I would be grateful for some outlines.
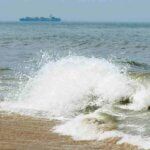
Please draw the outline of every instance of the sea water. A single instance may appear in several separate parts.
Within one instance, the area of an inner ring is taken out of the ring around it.
[[[150,130],[149,126],[150,122],[150,24],[138,23],[79,23],[75,22],[53,23],[30,23],[8,22],[2,22],[0,25],[0,112],[10,113],[14,112],[20,114],[59,120],[63,123],[53,128],[53,131],[64,135],[68,135],[77,140],[100,140],[112,137],[120,137],[118,144],[126,142],[146,149],[150,148]]]

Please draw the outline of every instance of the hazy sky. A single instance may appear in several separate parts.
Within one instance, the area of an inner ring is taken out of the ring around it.
[[[49,16],[49,14],[54,14],[52,15],[60,17],[64,20],[71,21],[127,21],[134,21],[132,22],[139,21],[137,22],[141,21],[146,21],[150,22],[150,0],[0,0],[0,20],[6,21],[9,20],[16,20],[21,17],[28,16]]]

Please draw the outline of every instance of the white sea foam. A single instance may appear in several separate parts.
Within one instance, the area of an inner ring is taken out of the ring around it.
[[[104,125],[102,124],[100,125],[96,123],[91,121],[87,121],[89,117],[100,121],[104,119],[98,113],[94,112],[87,115],[83,113],[89,106],[97,108],[99,113],[104,111],[106,109],[111,112],[110,110],[112,106],[120,101],[120,100],[129,99],[132,103],[123,107],[127,109],[138,110],[147,109],[150,104],[150,100],[149,87],[146,87],[137,81],[132,79],[126,74],[125,70],[121,70],[118,66],[104,59],[90,58],[75,56],[69,56],[56,61],[50,61],[44,65],[42,67],[37,73],[34,77],[30,78],[28,82],[24,88],[16,101],[7,101],[1,102],[0,107],[1,110],[6,110],[11,112],[17,112],[29,115],[33,115],[33,114],[45,116],[49,118],[54,117],[68,119],[70,120],[61,126],[55,128],[55,131],[66,135],[70,135],[77,139],[99,139],[108,135],[102,130]],[[110,136],[120,136],[118,132],[108,132]],[[123,141],[127,142],[131,142],[133,140],[127,141],[127,134],[125,137],[123,133],[121,135]],[[132,143],[134,145],[134,139]],[[142,144],[137,143],[141,146]]]
[[[103,126],[103,123],[102,125],[96,124],[98,123],[94,120],[101,121],[99,120],[104,119],[100,117],[95,114],[89,115],[79,116],[69,121],[64,124],[56,126],[53,130],[55,132],[64,135],[72,136],[74,140],[105,140],[105,139],[118,137],[121,139],[116,143],[119,144],[126,143],[134,145],[139,147],[140,148],[149,149],[150,147],[150,137],[141,137],[141,135],[132,135],[126,134],[122,132],[115,130],[110,131],[106,131],[102,130]]]

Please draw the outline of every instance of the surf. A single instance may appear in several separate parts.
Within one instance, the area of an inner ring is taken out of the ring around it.
[[[147,111],[150,105],[149,98],[150,98],[149,89],[149,84],[145,85],[137,79],[132,78],[128,73],[128,67],[118,65],[106,59],[83,57],[85,56],[70,56],[72,55],[55,60],[50,60],[43,64],[35,74],[28,79],[27,83],[20,88],[16,99],[4,101],[0,103],[0,109],[9,112],[16,112],[21,114],[39,117],[45,117],[49,119],[57,119],[62,120],[62,124],[54,128],[54,132],[66,135],[71,135],[73,138],[83,140],[92,140],[94,139],[99,140],[104,138],[102,137],[120,136],[126,143],[131,141],[125,140],[128,134],[131,139],[135,140],[135,136],[123,132],[120,127],[122,124],[118,121],[127,117],[125,112],[129,111],[129,115],[133,118],[135,117],[131,112],[135,114],[139,111]],[[135,130],[137,135],[140,136],[139,132]],[[148,143],[145,148],[150,148]],[[133,140],[132,144],[138,144]],[[138,145],[142,148],[142,143]],[[137,124],[132,122],[133,125]]]

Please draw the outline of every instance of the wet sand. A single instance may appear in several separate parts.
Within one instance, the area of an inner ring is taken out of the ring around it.
[[[139,149],[135,146],[134,146],[127,144],[123,144],[119,145],[115,143],[120,139],[118,138],[112,138],[102,141],[75,141],[70,137],[59,135],[50,131],[54,125],[55,125],[59,122],[54,121],[50,121],[45,119],[37,119],[29,117],[17,115],[15,114],[12,115],[0,114],[0,150],[135,150]]]

